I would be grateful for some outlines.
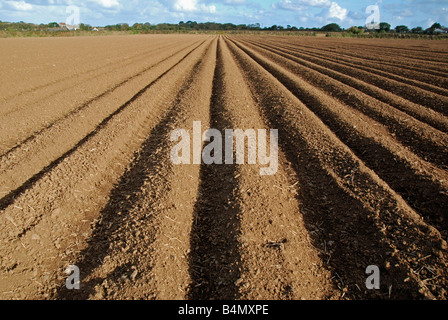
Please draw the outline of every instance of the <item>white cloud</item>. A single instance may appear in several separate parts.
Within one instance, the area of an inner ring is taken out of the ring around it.
[[[199,0],[176,0],[176,1],[173,6],[173,9],[180,12],[198,12],[209,13],[213,14],[216,13],[216,6],[212,5],[208,6],[202,3],[199,3]]]
[[[30,4],[24,1],[5,1],[5,3],[6,3],[14,9],[20,11],[29,11],[33,10],[33,5]]]
[[[339,6],[336,2],[332,2],[326,14],[326,18],[336,18],[342,21],[343,20],[347,18],[348,10]]]
[[[180,11],[192,12],[197,10],[197,0],[177,0],[174,5],[173,7],[177,10]]]
[[[118,0],[89,0],[95,3],[104,8],[115,8],[119,6],[120,4]]]

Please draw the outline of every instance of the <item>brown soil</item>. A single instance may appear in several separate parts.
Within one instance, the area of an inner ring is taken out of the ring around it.
[[[448,53],[445,42],[243,36],[151,35],[146,36],[57,39],[0,39],[1,70],[0,107],[0,299],[267,299],[447,299],[448,282],[448,134]],[[169,139],[174,128],[192,131],[193,121],[201,121],[203,129],[279,129],[279,169],[274,176],[260,176],[262,165],[172,164],[169,153],[176,143]],[[81,290],[68,290],[65,285],[67,265],[79,266],[81,274]],[[365,284],[368,265],[380,266],[381,289],[368,291]]]

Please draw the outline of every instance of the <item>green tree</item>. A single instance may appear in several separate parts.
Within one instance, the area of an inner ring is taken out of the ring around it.
[[[348,29],[347,30],[348,33],[355,34],[363,34],[365,32],[364,28],[360,27],[353,26]]]
[[[330,32],[338,32],[342,31],[342,29],[338,24],[334,23],[331,23],[321,28],[321,31]]]
[[[188,27],[189,28],[193,30],[198,30],[197,25],[198,25],[196,21],[187,21],[186,24]]]
[[[129,24],[125,23],[121,23],[123,24],[120,24],[120,30],[123,31],[128,31],[129,29]]]
[[[419,26],[418,27],[412,28],[411,31],[413,33],[421,33],[423,32],[423,28]]]
[[[400,26],[396,26],[395,31],[398,33],[404,33],[409,32],[409,28],[407,26],[403,25],[398,25]]]
[[[143,30],[143,24],[139,23],[135,23],[132,27],[133,30]]]
[[[389,32],[391,30],[391,26],[390,24],[385,22],[381,22],[379,26],[380,27],[379,31],[385,30],[383,31],[385,32]]]
[[[55,22],[50,22],[48,25],[49,28],[58,28],[59,26],[59,24]]]
[[[79,30],[84,31],[91,31],[92,29],[92,27],[91,26],[87,24],[81,23],[79,26]]]
[[[254,24],[250,24],[248,25],[249,29],[252,29],[259,30],[261,27],[260,23],[256,23]]]

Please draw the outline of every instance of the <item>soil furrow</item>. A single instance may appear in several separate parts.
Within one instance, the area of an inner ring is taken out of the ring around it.
[[[73,109],[66,114],[59,118],[49,123],[44,127],[34,132],[28,137],[22,141],[18,142],[15,146],[1,154],[0,159],[6,156],[22,146],[23,145],[31,141],[44,132],[60,122],[90,106],[92,103],[96,102],[112,92],[126,84],[132,80],[143,75],[154,68],[159,65],[191,46],[187,46],[163,58],[157,62],[147,67],[135,74],[123,80],[104,91]],[[199,43],[200,41],[196,42]]]
[[[244,150],[245,165],[238,164],[233,176],[229,174],[228,186],[232,197],[227,205],[225,193],[222,198],[225,212],[238,209],[239,213],[230,213],[237,218],[239,231],[238,244],[240,259],[238,267],[239,275],[234,284],[238,289],[240,299],[324,299],[342,294],[334,291],[330,273],[326,271],[320,258],[320,254],[312,245],[300,211],[300,204],[295,197],[300,191],[297,187],[298,179],[281,149],[276,152],[270,147],[268,153],[278,155],[276,173],[272,175],[260,175],[267,166],[260,163],[249,163],[250,140],[247,138]],[[217,125],[222,122],[221,129],[228,128],[238,129],[258,135],[258,143],[263,141],[259,130],[266,130],[267,144],[271,146],[276,142],[270,139],[271,130],[276,127],[269,127],[262,118],[248,86],[225,42],[223,42],[218,57],[217,81],[216,104],[212,104],[217,110]],[[239,146],[234,145],[234,162],[239,151]],[[258,156],[264,151],[258,149]]]
[[[444,96],[448,96],[448,82],[445,76],[443,77],[436,76],[421,72],[407,72],[403,67],[385,66],[384,67],[378,63],[370,63],[366,62],[362,59],[358,59],[353,57],[349,59],[345,59],[335,55],[333,51],[331,56],[327,55],[323,58],[321,52],[316,52],[312,50],[304,50],[286,45],[278,46],[279,45],[274,46],[270,42],[269,46],[288,53],[292,53],[298,56],[305,57],[311,57],[312,62],[320,61],[322,65],[341,65],[354,68],[355,70],[359,69],[371,73],[377,74],[387,78],[408,84],[412,86],[416,86],[428,91],[436,93]]]
[[[227,300],[236,299],[240,297],[235,283],[240,276],[241,257],[238,239],[240,232],[240,222],[238,218],[240,207],[235,192],[238,188],[238,182],[234,178],[237,174],[237,165],[207,164],[202,163],[200,170],[200,184],[197,201],[194,211],[193,225],[190,238],[189,270],[192,281],[188,293],[188,298],[195,300],[207,300],[212,299]],[[209,121],[207,121],[209,128],[218,130],[223,133],[225,128],[231,128],[231,124],[223,114],[222,105],[222,91],[223,87],[222,70],[221,44],[219,42],[216,52],[216,66],[214,70],[212,95],[210,102]],[[222,156],[217,152],[216,157]],[[204,147],[211,144],[205,143]]]
[[[430,55],[421,56],[417,55],[400,55],[400,53],[397,54],[394,50],[389,50],[383,46],[377,46],[373,45],[369,48],[364,45],[360,46],[355,44],[352,48],[359,52],[363,54],[368,54],[377,53],[381,52],[381,56],[384,52],[389,59],[398,63],[402,63],[405,57],[414,64],[421,62],[432,66],[440,66],[443,70],[447,70],[444,64],[448,64],[445,56],[436,56],[430,57]],[[409,44],[416,41],[411,40],[407,43]],[[443,41],[439,44],[443,47]],[[411,61],[416,60],[418,61]]]
[[[443,168],[446,167],[447,139],[446,134],[437,130],[417,120],[410,116],[360,92],[347,85],[343,85],[338,81],[307,67],[301,65],[284,57],[262,49],[257,50],[263,54],[282,66],[286,69],[292,71],[296,76],[305,80],[310,84],[319,88],[337,100],[343,102],[348,106],[354,107],[373,119],[387,126],[392,134],[396,136],[399,140],[421,157],[435,163]]]
[[[84,287],[81,291],[71,292],[62,287],[58,293],[58,298],[71,299],[181,299],[185,297],[190,281],[188,266],[189,237],[193,221],[193,211],[199,186],[199,166],[183,164],[178,166],[171,164],[170,151],[174,144],[170,140],[170,134],[174,129],[191,127],[193,121],[206,120],[211,91],[210,85],[216,45],[215,40],[197,63],[180,88],[177,94],[169,104],[169,113],[155,126],[142,146],[135,154],[134,159],[114,189],[88,242],[88,247],[79,254],[77,265],[83,270],[83,279]]]
[[[105,126],[45,175],[30,189],[18,196],[13,205],[7,207],[0,215],[1,227],[1,255],[5,263],[12,262],[15,270],[1,268],[0,292],[13,292],[14,297],[29,296],[47,298],[50,292],[60,285],[56,279],[61,277],[68,264],[72,264],[79,251],[83,249],[85,241],[91,232],[89,223],[94,223],[98,216],[99,210],[106,205],[109,192],[118,177],[122,175],[126,163],[130,161],[133,153],[167,112],[168,105],[185,80],[184,75],[189,73],[197,62],[202,58],[206,48],[211,44],[208,40],[208,45],[204,44],[193,52],[136,99],[126,108],[110,120]],[[20,239],[18,235],[29,229]]]
[[[127,67],[131,68],[135,64],[140,65],[142,61],[146,60],[150,57],[160,53],[161,51],[174,48],[177,44],[173,43],[167,43],[169,44],[147,51],[137,53],[130,57],[117,62],[110,62],[102,66],[93,68],[93,69],[79,73],[71,74],[67,74],[65,78],[54,80],[49,83],[43,84],[12,96],[3,98],[3,105],[1,111],[1,115],[5,117],[19,109],[23,109],[53,97],[64,92],[80,86],[85,86],[85,83],[97,79],[101,77],[104,80],[107,76],[111,77],[111,73],[117,74],[117,71]]]
[[[312,86],[302,82],[290,72],[268,60],[264,60],[246,48],[240,47],[277,78],[295,95],[304,103],[348,146],[373,170],[396,191],[414,208],[441,231],[448,236],[447,217],[444,209],[448,204],[447,196],[448,186],[446,182],[448,177],[446,172],[435,167],[417,157],[404,148],[381,126],[347,106],[341,104],[327,97]],[[403,181],[408,181],[404,186]]]
[[[319,58],[315,58],[307,54],[300,53],[302,54],[292,53],[300,57],[305,56],[306,59],[315,63],[320,64],[343,73],[370,83],[382,89],[429,108],[448,116],[448,112],[445,107],[448,103],[448,97],[423,89],[405,83],[400,80],[390,79],[383,76],[378,71],[373,73],[358,65],[355,67],[351,66],[347,66],[342,62],[333,63],[331,58],[324,60]]]
[[[23,42],[9,43],[10,46],[21,52],[21,46],[32,45],[26,42],[35,42],[33,47],[35,54],[31,57],[27,54],[27,59],[22,60],[24,65],[18,70],[13,70],[5,68],[5,74],[10,73],[16,74],[19,78],[23,76],[23,72],[27,70],[31,70],[31,77],[41,69],[46,69],[39,63],[44,63],[47,61],[42,61],[42,57],[48,56],[53,62],[50,69],[52,72],[45,74],[43,78],[39,79],[32,77],[24,86],[16,87],[12,90],[4,92],[10,95],[5,95],[2,97],[6,103],[10,99],[18,98],[20,99],[30,94],[34,95],[43,89],[45,90],[52,86],[59,86],[71,81],[79,77],[100,71],[105,68],[114,67],[130,60],[134,60],[139,61],[142,56],[161,48],[170,46],[177,41],[169,38],[159,37],[155,36],[150,40],[151,44],[143,47],[139,41],[128,39],[125,40],[125,45],[116,43],[117,37],[99,37],[95,39],[83,38],[85,39],[73,39],[77,44],[75,46],[84,48],[89,61],[96,62],[92,64],[84,63],[80,66],[79,61],[86,62],[84,55],[78,55],[72,49],[73,43],[69,45],[63,45],[68,40],[63,38],[55,39],[42,39],[40,43],[34,41],[37,39],[23,39]],[[97,50],[99,45],[104,50]],[[72,68],[74,63],[77,68]],[[23,87],[28,87],[24,90],[23,91]]]
[[[288,51],[276,50],[275,47],[269,46],[268,48],[271,52],[276,53],[287,59],[309,68],[343,83],[395,108],[404,112],[419,120],[424,122],[443,132],[448,132],[448,117],[445,116],[433,110],[417,104],[375,86],[362,80],[355,79],[335,70],[329,69],[295,56],[291,55]],[[375,118],[387,117],[383,112],[378,114]],[[324,86],[319,86],[322,88],[327,86],[327,84]],[[394,113],[393,111],[386,114]],[[390,109],[386,106],[384,107]]]
[[[131,67],[126,68],[124,79],[122,73],[118,73],[114,71],[108,76],[99,76],[87,85],[81,81],[77,90],[64,90],[50,100],[45,99],[39,103],[34,103],[26,108],[27,112],[25,114],[21,108],[8,115],[3,117],[2,121],[6,123],[14,121],[17,125],[13,128],[10,126],[2,126],[0,130],[2,138],[0,145],[0,152],[4,154],[18,145],[42,131],[52,127],[56,123],[79,111],[100,99],[132,80],[142,76],[147,73],[154,67],[172,57],[171,53],[169,52],[160,55],[152,56],[141,62],[144,64],[135,64]],[[86,100],[85,97],[91,97]]]
[[[442,249],[444,242],[437,230],[423,223],[415,212],[392,190],[370,170],[345,146],[335,136],[327,127],[270,74],[261,68],[239,48],[232,44],[231,48],[245,74],[247,80],[266,116],[280,131],[280,143],[299,176],[300,198],[306,224],[311,229],[315,246],[327,253],[331,271],[340,282],[345,297],[402,297],[415,298],[422,295],[442,297],[444,294],[440,287],[429,285],[422,276],[413,272],[420,263],[419,257],[431,256],[425,262],[433,265],[435,269],[444,274],[445,270],[439,268],[446,262],[446,252]],[[374,264],[381,268],[384,284],[380,291],[375,292],[363,290],[365,265]],[[446,275],[440,274],[441,287],[445,285]],[[325,250],[324,244],[331,242],[335,247]],[[389,295],[390,286],[395,288]]]
[[[376,45],[369,46],[365,44],[358,44],[358,46],[367,48],[372,47],[376,47],[381,49],[385,48],[390,49],[404,51],[408,51],[408,53],[417,52],[423,52],[427,54],[428,55],[433,53],[437,56],[442,56],[447,57],[447,52],[445,51],[429,50],[428,48],[422,49],[415,49],[421,47],[426,47],[424,46],[414,46],[413,45],[411,49],[406,48],[402,48],[398,46],[383,46],[385,45],[378,46],[374,46]]]
[[[371,55],[371,52],[359,52],[351,46],[349,50],[344,46],[338,48],[337,54],[341,56],[346,56],[350,59],[356,58],[354,59],[360,58],[365,61],[369,61],[383,64],[384,65],[388,65],[400,68],[405,68],[407,69],[434,75],[442,78],[448,76],[448,71],[443,69],[437,68],[437,66],[431,66],[431,68],[427,65],[420,66],[414,63],[412,64],[407,63],[406,60],[402,59],[398,61],[384,59],[391,56],[386,53],[380,50],[381,54],[375,55]],[[336,50],[326,48],[313,46],[309,46],[302,44],[295,44],[294,47],[302,49],[306,48],[316,52],[325,52],[325,55],[334,54]]]
[[[149,35],[39,39],[0,39],[0,92],[2,107],[0,158],[0,299],[79,300],[188,300],[258,300],[318,300],[423,299],[446,300],[448,296],[448,162],[447,67],[445,42],[439,41],[280,36],[260,35]],[[80,290],[70,290],[67,266],[79,267]],[[369,289],[369,268],[378,269],[379,289]]]
[[[427,54],[427,55],[421,57],[419,56],[406,54],[399,48],[387,47],[385,47],[389,49],[393,49],[388,51],[393,57],[399,59],[404,58],[408,58],[417,60],[421,60],[425,62],[433,62],[437,64],[447,65],[445,66],[448,67],[448,63],[446,59],[446,55],[443,55],[443,57],[439,56],[431,56]],[[363,47],[365,47],[364,51],[371,51],[371,49],[366,46]],[[381,45],[381,49],[386,48],[382,46]]]
[[[15,190],[43,169],[51,169],[51,164],[71,149],[104,124],[105,121],[119,112],[143,92],[174,67],[200,45],[195,44],[193,48],[189,47],[181,50],[154,66],[145,73],[138,75],[133,79],[127,80],[116,88],[108,92],[89,104],[81,106],[74,112],[40,134],[34,137],[25,144],[2,157],[0,161],[0,183],[5,191],[10,190]]]

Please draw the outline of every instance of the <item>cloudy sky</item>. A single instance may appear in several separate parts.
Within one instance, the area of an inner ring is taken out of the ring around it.
[[[176,23],[189,20],[201,22],[211,21],[225,23],[246,24],[259,23],[263,26],[280,25],[290,25],[300,27],[319,27],[331,22],[335,22],[346,28],[355,25],[364,25],[369,14],[365,12],[368,6],[377,4],[380,9],[381,21],[389,22],[393,27],[403,24],[411,27],[420,26],[427,28],[436,21],[448,27],[448,0],[78,0],[0,0],[0,20],[13,22],[22,21],[35,23],[64,22],[72,12],[67,13],[67,7],[72,5],[78,7],[81,22],[97,26],[119,23],[149,22],[154,24],[163,22]]]

